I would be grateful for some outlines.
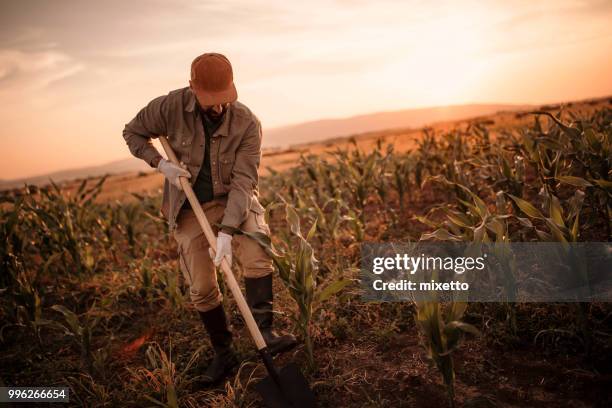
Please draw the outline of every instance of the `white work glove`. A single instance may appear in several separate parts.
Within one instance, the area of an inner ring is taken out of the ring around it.
[[[219,267],[221,263],[224,255],[227,260],[229,265],[232,266],[232,235],[219,231],[216,244],[217,246],[216,254],[213,254],[212,248],[209,249],[209,253],[214,262],[215,266]]]
[[[186,177],[190,179],[191,175],[189,171],[169,161],[162,158],[159,162],[157,168],[169,181],[170,183],[174,185],[180,189],[182,189],[179,181],[179,177]]]

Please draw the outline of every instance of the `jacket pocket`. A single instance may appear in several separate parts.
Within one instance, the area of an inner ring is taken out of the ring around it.
[[[182,162],[186,164],[190,163],[193,145],[194,138],[192,134],[188,132],[177,131],[170,136],[171,145],[180,162]]]
[[[267,235],[267,236],[271,236],[271,231],[269,226],[265,219],[265,215],[263,214],[256,214],[256,221],[259,231]]]
[[[250,206],[250,209],[256,213],[261,214],[265,214],[265,209],[261,204],[255,195],[252,198]]]
[[[231,183],[231,177],[234,165],[234,158],[226,157],[221,157],[219,161],[221,179],[222,183],[227,184]]]
[[[254,218],[256,226],[258,231],[265,234],[269,236],[271,235],[271,231],[269,226],[265,218],[265,209],[259,202],[255,196],[251,201],[250,210],[251,214]]]

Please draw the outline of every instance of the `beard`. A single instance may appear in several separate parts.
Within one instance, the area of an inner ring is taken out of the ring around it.
[[[210,119],[214,120],[218,120],[219,119],[224,115],[225,111],[225,109],[219,112],[215,112],[214,110],[210,109],[205,111],[205,115],[207,115]]]
[[[223,117],[227,109],[227,105],[223,105],[221,111],[217,112],[211,108],[206,109],[202,109],[203,114],[207,116],[210,120],[215,121],[217,121]]]

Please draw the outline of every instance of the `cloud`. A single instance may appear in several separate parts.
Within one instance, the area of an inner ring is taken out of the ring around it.
[[[68,55],[59,51],[51,49],[50,50],[29,52],[16,49],[0,49],[0,83],[4,92],[15,90],[38,90],[43,89],[55,82],[71,76],[84,69],[84,65]]]

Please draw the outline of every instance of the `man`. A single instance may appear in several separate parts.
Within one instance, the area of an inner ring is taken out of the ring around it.
[[[178,245],[179,261],[183,275],[190,288],[190,297],[209,335],[215,354],[203,377],[205,382],[214,383],[225,377],[238,361],[231,345],[232,337],[223,307],[215,270],[225,256],[231,266],[233,250],[244,270],[247,301],[269,349],[272,354],[289,349],[297,343],[293,335],[278,336],[272,329],[273,315],[272,260],[255,241],[243,235],[232,236],[232,228],[270,233],[264,217],[264,210],[258,200],[258,171],[261,155],[261,125],[256,116],[244,105],[238,102],[231,64],[225,56],[217,53],[206,53],[197,57],[191,64],[191,77],[188,87],[172,91],[151,101],[124,129],[123,136],[132,154],[160,171],[165,177],[162,212],[167,218]],[[187,177],[213,229],[218,233],[216,254],[209,253],[209,245],[179,183],[179,177]],[[152,144],[151,139],[165,134],[182,165],[176,165],[164,159]],[[219,229],[214,224],[221,224],[223,228]]]

